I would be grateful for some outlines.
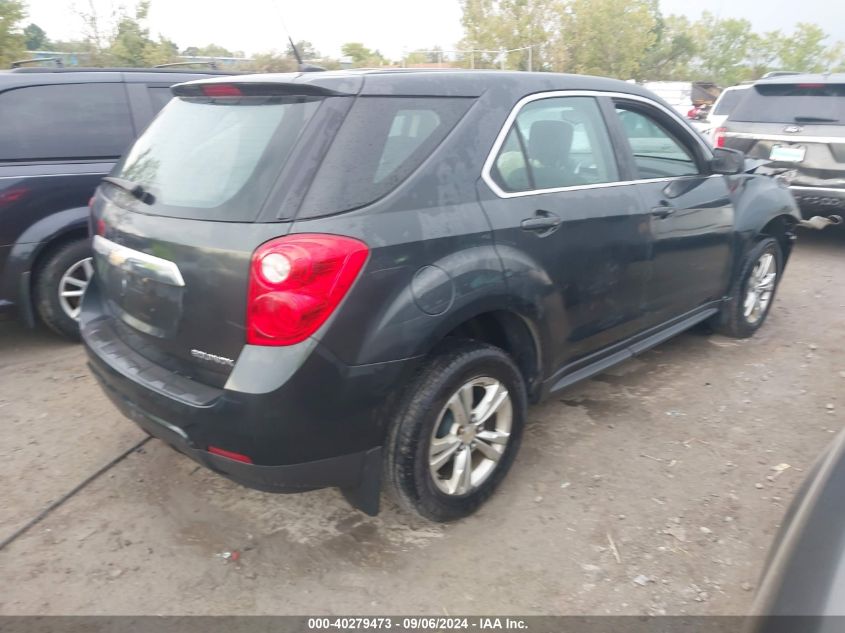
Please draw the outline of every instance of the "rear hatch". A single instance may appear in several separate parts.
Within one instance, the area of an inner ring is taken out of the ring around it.
[[[209,385],[223,386],[245,342],[246,301],[251,257],[258,245],[289,232],[290,222],[284,216],[285,200],[307,188],[302,172],[324,142],[314,138],[314,126],[321,139],[349,100],[333,92],[290,83],[223,83],[219,80],[189,83],[175,89],[178,96],[167,105],[99,189],[93,207],[94,248],[100,304],[111,320],[116,334],[127,346],[156,364]],[[298,187],[286,186],[292,171],[297,172]]]
[[[750,88],[731,114],[726,124],[725,145],[745,152],[747,156],[771,161],[767,166],[767,170],[779,173],[792,186],[807,187],[845,188],[845,83],[824,79],[819,81],[781,80],[774,82],[761,82]]]

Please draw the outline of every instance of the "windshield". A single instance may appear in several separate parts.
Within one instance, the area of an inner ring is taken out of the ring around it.
[[[151,195],[152,204],[126,201],[137,212],[178,217],[230,221],[254,220],[302,130],[318,106],[319,99],[299,96],[287,97],[248,97],[236,99],[176,98],[167,105],[116,168],[113,175],[139,185]]]
[[[759,84],[749,89],[747,97],[742,99],[729,118],[735,121],[773,123],[794,123],[838,125],[845,125],[845,84],[815,84],[811,83],[789,84]]]

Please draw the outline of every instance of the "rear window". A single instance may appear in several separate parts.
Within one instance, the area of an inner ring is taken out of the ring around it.
[[[121,195],[121,202],[126,201],[137,212],[177,217],[229,221],[254,220],[301,132],[319,105],[319,99],[300,96],[246,97],[235,99],[173,98],[116,168],[114,175],[138,183],[155,198],[152,204],[126,200],[128,196]]]
[[[300,209],[299,217],[313,217],[357,208],[373,202],[390,192],[406,178],[434,151],[471,105],[472,98],[365,97],[357,99],[322,163],[314,182]]]
[[[810,83],[792,84],[758,84],[748,90],[748,96],[741,100],[729,118],[734,121],[772,123],[788,123],[834,125],[845,125],[845,84],[814,84]]]
[[[732,90],[725,90],[720,96],[713,110],[713,114],[718,115],[728,115],[731,113],[748,90],[749,89],[736,89]]]
[[[41,160],[114,159],[121,155],[133,141],[134,133],[124,85],[117,83],[86,83],[82,84],[63,84],[25,87],[9,90],[0,94],[0,160]]]

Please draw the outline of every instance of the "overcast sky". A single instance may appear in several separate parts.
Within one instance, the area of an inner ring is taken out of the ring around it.
[[[372,48],[377,48],[389,58],[399,58],[404,51],[439,45],[447,49],[453,47],[461,37],[459,0],[426,0],[412,3],[405,0],[208,0],[153,0],[150,16],[151,30],[175,41],[180,48],[216,43],[232,50],[243,50],[248,54],[273,49],[284,50],[286,39],[285,24],[295,39],[310,40],[322,54],[338,56],[341,43],[357,40]],[[710,0],[703,2],[688,0],[660,0],[664,13],[682,13],[696,19],[704,8],[722,17],[742,17],[750,19],[756,30],[780,29],[789,32],[796,21],[817,22],[832,35],[832,39],[845,40],[845,3],[841,0],[806,0],[798,4],[793,0]],[[87,7],[88,0],[28,0],[29,20],[44,28],[52,39],[79,38],[83,27],[72,6]],[[92,0],[104,18],[111,15],[114,7],[123,4],[134,6],[134,0]]]

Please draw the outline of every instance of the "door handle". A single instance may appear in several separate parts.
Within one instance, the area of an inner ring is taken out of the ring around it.
[[[533,217],[522,220],[521,227],[523,230],[545,234],[551,233],[559,227],[562,221],[560,217],[548,211],[538,210]]]
[[[668,206],[660,206],[652,209],[651,211],[651,215],[659,219],[667,218],[676,212],[675,208]]]

